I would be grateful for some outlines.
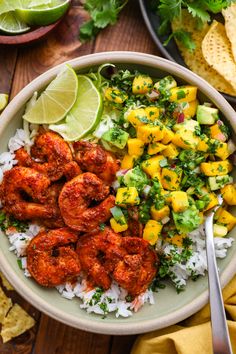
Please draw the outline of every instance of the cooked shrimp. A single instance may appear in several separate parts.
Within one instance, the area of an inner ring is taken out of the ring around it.
[[[64,173],[64,169],[65,165],[73,160],[72,153],[68,143],[63,140],[58,134],[51,131],[45,131],[36,136],[34,144],[31,149],[31,156],[22,148],[16,151],[16,157],[15,157],[18,161],[18,165],[22,166],[31,167],[40,172],[45,174],[49,177],[51,181],[55,181],[61,178]]]
[[[113,232],[110,228],[106,227],[104,231],[97,232],[96,234],[88,234],[80,237],[77,245],[77,251],[81,264],[82,270],[87,273],[89,282],[91,282],[93,286],[100,286],[104,289],[109,289],[112,280],[110,275],[113,271],[116,265],[119,260],[123,259],[125,252],[120,246],[122,240],[121,236]]]
[[[157,270],[158,259],[155,251],[151,249],[148,242],[140,238],[136,237],[123,237],[121,246],[127,253],[124,257],[124,259],[119,261],[116,266],[113,273],[114,278],[120,286],[127,290],[131,296],[136,296],[146,291],[146,290],[156,274]]]
[[[64,166],[64,170],[63,172],[67,180],[71,180],[72,179],[78,175],[82,173],[82,172],[79,166],[76,161],[72,161],[68,163]]]
[[[27,248],[27,268],[32,276],[40,285],[48,287],[53,287],[64,283],[68,281],[74,281],[80,273],[81,268],[79,258],[73,246],[76,242],[78,238],[75,232],[72,231],[67,228],[62,228],[49,231],[49,232],[42,231],[35,237],[31,240]]]
[[[59,195],[61,190],[63,186],[63,183],[54,183],[53,185],[49,186],[49,187],[46,191],[46,204],[51,207],[52,207],[55,212],[55,213],[54,217],[47,219],[43,219],[39,220],[39,222],[48,228],[60,228],[65,226],[65,224],[63,218],[62,218],[58,202]]]
[[[51,218],[56,216],[56,212],[52,206],[45,204],[47,200],[46,191],[50,184],[48,177],[30,168],[22,167],[15,167],[5,173],[1,187],[0,197],[5,211],[20,220],[25,220],[39,218]]]
[[[74,143],[75,157],[76,160],[82,169],[82,170],[87,171],[94,173],[106,183],[110,184],[114,181],[116,173],[119,169],[119,161],[113,155],[102,148],[101,146],[84,141],[79,141]]]
[[[139,217],[138,208],[135,206],[131,206],[128,210],[129,219],[128,220],[128,229],[124,232],[123,233],[124,236],[128,236],[132,235],[133,236],[142,237],[143,233],[143,224],[139,221]]]
[[[59,197],[59,205],[63,219],[66,225],[78,231],[89,232],[96,228],[100,224],[106,222],[111,216],[110,208],[114,207],[115,201],[115,197],[109,194],[109,187],[104,184],[97,176],[88,172],[80,175],[67,182],[63,187]],[[90,205],[94,202],[100,202],[100,204],[94,206]]]

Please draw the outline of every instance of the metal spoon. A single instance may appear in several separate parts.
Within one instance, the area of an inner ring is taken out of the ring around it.
[[[223,201],[222,197],[218,196],[219,203],[220,204],[210,211],[206,218],[205,222],[206,244],[207,257],[208,267],[208,274],[209,296],[210,304],[211,320],[212,336],[213,350],[214,354],[233,354],[229,336],[229,333],[227,325],[220,283],[215,254],[214,242],[213,229],[213,218],[216,211],[221,205]]]

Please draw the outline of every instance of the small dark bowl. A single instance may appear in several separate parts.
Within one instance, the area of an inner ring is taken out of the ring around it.
[[[157,30],[160,25],[160,19],[157,14],[152,11],[150,7],[151,1],[149,0],[139,0],[141,10],[145,23],[150,34],[156,45],[164,57],[181,65],[187,67],[179,51],[174,39],[170,40],[167,46],[164,46],[163,43],[169,36],[160,36],[157,34]],[[236,97],[227,94],[221,93],[226,99],[228,101],[232,104],[236,104]]]
[[[56,22],[47,26],[38,27],[28,32],[22,34],[16,35],[0,35],[0,44],[9,45],[13,45],[30,44],[41,39],[47,35],[56,28],[59,23],[61,22],[62,18],[61,18]]]

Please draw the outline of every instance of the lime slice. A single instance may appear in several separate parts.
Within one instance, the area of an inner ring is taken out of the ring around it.
[[[0,0],[0,14],[5,13],[11,11],[13,11],[18,8],[28,8],[30,4],[31,0]],[[50,2],[54,0],[44,0],[42,1],[48,1]],[[35,2],[39,1],[41,2],[42,0],[34,0],[37,1]]]
[[[87,134],[93,130],[99,122],[102,114],[103,105],[102,102],[102,98],[99,92],[91,80],[86,76],[82,75],[78,75],[78,93],[76,101],[74,105],[69,113],[65,119],[61,124],[54,125],[50,125],[49,128],[59,133],[65,140],[70,141],[74,141],[79,139]]]
[[[44,26],[52,23],[57,21],[60,17],[62,17],[67,10],[70,4],[70,0],[66,0],[62,1],[58,0],[51,3],[54,5],[52,8],[50,3],[36,7],[30,8],[24,8],[26,9],[20,8],[15,10],[16,14],[18,15],[20,19],[29,25]]]
[[[75,71],[70,67],[66,65],[66,69],[57,76],[49,85],[41,95],[32,108],[27,111],[24,115],[23,118],[29,122],[39,124],[46,124],[55,123],[63,119],[75,103],[78,91],[78,80]]]
[[[0,94],[0,111],[2,111],[6,106],[8,102],[9,96],[6,94]]]
[[[15,15],[14,11],[9,11],[11,12],[4,13],[0,15],[0,31],[4,32],[8,34],[19,34],[28,31],[30,28],[22,21]]]

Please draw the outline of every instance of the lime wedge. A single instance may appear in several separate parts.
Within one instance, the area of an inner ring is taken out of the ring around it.
[[[0,94],[0,111],[2,111],[6,106],[8,102],[9,96],[6,94]]]
[[[29,122],[39,124],[46,124],[55,123],[63,119],[75,103],[78,91],[78,80],[75,72],[70,66],[66,66],[66,69],[59,74],[48,86],[43,92],[38,99],[32,108],[30,109],[24,114],[23,118]]]
[[[65,14],[70,4],[70,0],[65,0],[63,1],[59,0],[55,0],[50,3],[31,8],[20,8],[15,10],[16,14],[18,15],[20,19],[29,25],[43,26],[48,25],[56,21]]]
[[[81,138],[93,130],[96,126],[100,120],[102,113],[103,106],[102,102],[102,98],[99,92],[91,80],[87,76],[83,75],[78,75],[78,93],[76,101],[70,112],[68,114],[64,121],[60,124],[54,125],[50,125],[49,128],[59,133],[65,140],[70,141],[75,141]]]
[[[9,11],[9,12],[1,14],[0,17],[0,31],[4,32],[8,34],[19,34],[28,31],[30,28],[22,21],[15,15],[14,11]]]

